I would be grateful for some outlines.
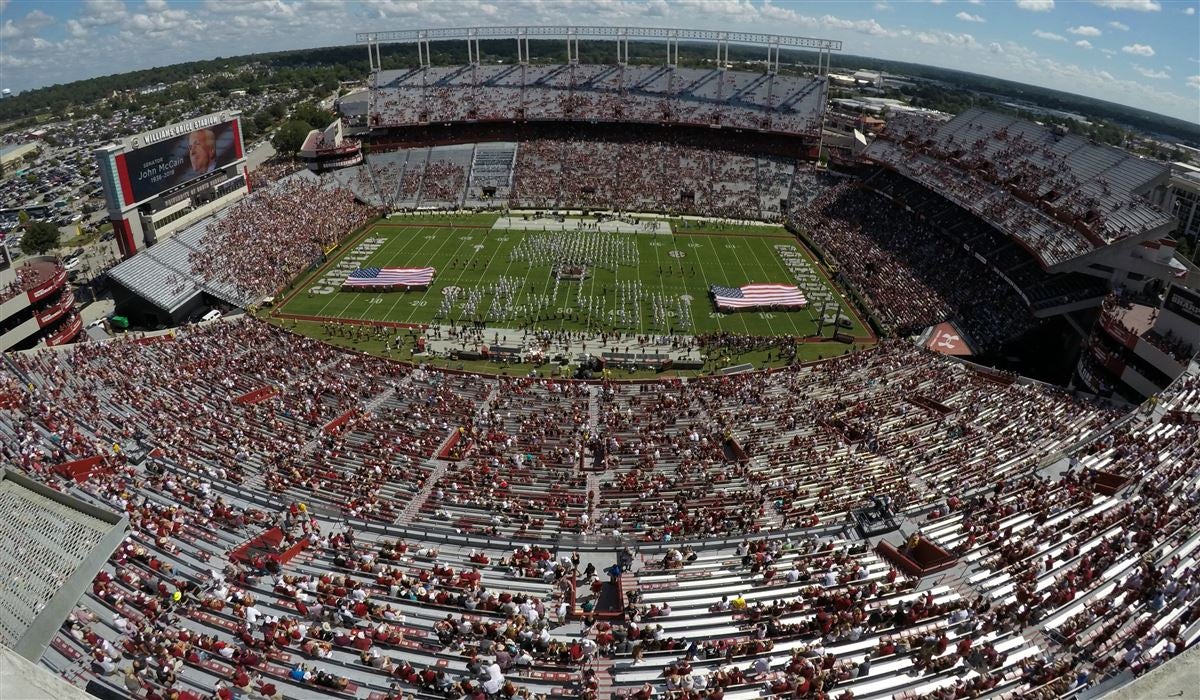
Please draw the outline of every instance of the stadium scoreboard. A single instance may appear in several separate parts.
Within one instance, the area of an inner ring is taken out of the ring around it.
[[[185,226],[249,192],[245,180],[244,153],[239,112],[227,111],[209,114],[126,137],[95,152],[108,213],[123,257],[130,257],[142,247],[153,244],[159,235]]]

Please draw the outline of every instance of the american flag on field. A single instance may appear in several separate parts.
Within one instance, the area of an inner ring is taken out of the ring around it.
[[[355,270],[348,276],[343,284],[348,287],[379,287],[383,286],[402,287],[426,287],[430,285],[435,273],[435,267],[413,268],[367,267]]]
[[[788,308],[804,307],[807,303],[805,296],[796,286],[777,284],[750,284],[740,287],[726,287],[713,284],[710,289],[718,309],[725,310],[735,310],[765,307]]]

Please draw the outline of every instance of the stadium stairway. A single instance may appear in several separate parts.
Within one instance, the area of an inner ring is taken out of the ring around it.
[[[396,525],[409,525],[413,523],[416,517],[439,481],[446,474],[448,463],[444,460],[431,460],[433,468],[425,480],[421,489],[406,505],[396,519]]]

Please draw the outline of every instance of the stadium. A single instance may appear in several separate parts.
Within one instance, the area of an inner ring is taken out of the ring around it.
[[[440,699],[445,698],[788,698],[891,699],[1156,697],[1184,689],[1200,630],[1200,270],[1173,255],[1169,166],[1028,121],[972,107],[957,116],[894,114],[879,134],[827,130],[830,39],[619,27],[482,27],[359,34],[371,60],[366,89],[342,98],[339,122],[308,135],[304,169],[246,168],[237,114],[222,113],[128,138],[97,151],[111,219],[127,259],[110,272],[125,315],[158,331],[5,354],[0,383],[1,645],[15,697]],[[480,41],[516,41],[517,64],[484,63]],[[466,65],[432,65],[437,42],[467,43]],[[612,63],[580,63],[579,41],[612,41]],[[632,65],[629,41],[661,45],[662,65]],[[712,50],[708,68],[680,65],[680,43]],[[762,50],[754,66],[730,63],[730,45]],[[565,63],[532,54],[546,41],[565,42]],[[230,310],[219,321],[185,322],[206,304]],[[13,295],[23,314],[35,301],[18,278]],[[807,69],[781,66],[784,51]]]

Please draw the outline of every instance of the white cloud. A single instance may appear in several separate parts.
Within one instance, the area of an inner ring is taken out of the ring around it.
[[[1089,37],[1097,37],[1102,35],[1101,30],[1093,26],[1085,25],[1079,25],[1081,26],[1072,27],[1067,30],[1069,33]]]
[[[1075,46],[1085,49],[1092,49],[1093,45],[1089,41],[1085,40],[1079,40],[1075,42]]]
[[[1161,10],[1161,4],[1155,0],[1091,0],[1094,4],[1114,10],[1128,10],[1146,12],[1156,12]]]
[[[773,4],[768,0],[764,0],[760,10],[761,14],[766,19],[781,21],[797,21],[798,15],[794,10],[778,6]]]
[[[1032,32],[1033,36],[1042,39],[1052,41],[1063,42],[1067,41],[1066,37],[1052,32],[1048,32],[1039,29]]]
[[[1017,0],[1017,5],[1019,9],[1035,12],[1047,12],[1053,9],[1055,5],[1054,0]]]
[[[1116,21],[1110,21],[1108,24],[1109,27],[1120,31],[1129,31],[1130,27],[1122,22]]]
[[[32,66],[38,63],[30,59],[13,56],[6,53],[0,54],[0,67],[13,68],[22,68]]]
[[[982,23],[986,22],[986,20],[980,16],[968,13],[969,12],[961,11],[954,16],[959,20],[967,22]]]
[[[240,2],[229,2],[222,0],[206,0],[204,7],[209,11],[223,13],[249,14],[260,16],[291,17],[300,9],[299,3],[294,2],[290,4],[281,0],[244,0]],[[162,0],[157,1],[165,7],[166,3]]]
[[[1148,69],[1142,66],[1134,65],[1133,67],[1135,71],[1146,78],[1155,79],[1169,79],[1170,75],[1166,72],[1158,70]]]
[[[79,16],[79,21],[86,26],[105,26],[115,24],[125,19],[127,15],[125,4],[120,0],[84,0],[84,12]]]
[[[34,9],[18,20],[7,19],[0,26],[0,39],[15,39],[19,37],[31,35],[38,30],[55,23],[55,18],[38,9]],[[4,47],[10,49],[12,47]]]
[[[1003,53],[1003,49],[1002,45],[997,42],[991,42],[988,46],[989,51],[994,54],[998,54]]]
[[[38,9],[34,9],[26,15],[22,21],[22,25],[29,30],[36,30],[50,25],[55,22],[55,18]]]
[[[77,19],[69,19],[66,24],[68,34],[73,37],[82,37],[87,35],[88,31]]]
[[[1200,89],[1200,75],[1189,76],[1186,80],[1186,85],[1192,88]]]
[[[980,48],[981,46],[974,36],[968,33],[958,33],[935,30],[927,32],[918,32],[911,35],[920,43],[926,45],[942,45],[960,48]]]
[[[1110,58],[1115,55],[1116,52],[1110,49],[1101,49],[1101,52]]]
[[[896,32],[886,29],[874,19],[858,20],[844,19],[829,15],[821,16],[820,22],[827,27],[839,29],[845,29],[872,36],[887,37],[894,37],[899,36]]]
[[[1196,7],[1188,7],[1183,10],[1183,14],[1190,16],[1194,16],[1196,13]]]
[[[1124,53],[1147,57],[1151,57],[1155,55],[1155,51],[1151,46],[1142,44],[1135,43],[1130,45],[1125,46],[1121,49]]]
[[[886,1],[882,1],[873,3],[873,8],[877,11],[884,11],[882,12],[890,11],[893,9]]]

